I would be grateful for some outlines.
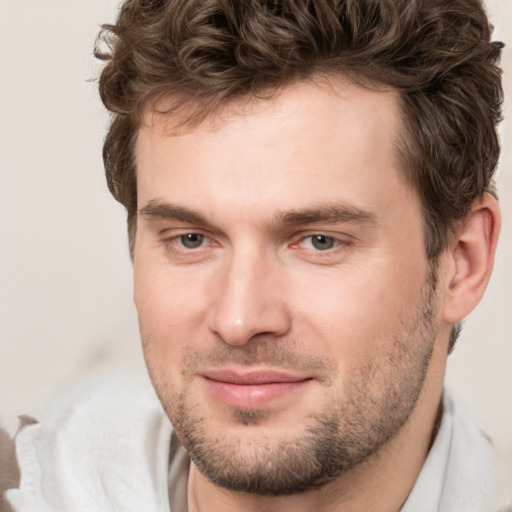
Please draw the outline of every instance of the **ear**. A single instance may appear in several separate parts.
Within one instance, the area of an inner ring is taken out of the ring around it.
[[[477,200],[472,206],[466,218],[459,228],[448,250],[448,270],[445,300],[443,309],[444,319],[447,323],[454,324],[466,317],[476,306],[480,301],[484,293],[491,275],[500,227],[500,213],[497,200],[491,194],[485,194],[481,200]]]

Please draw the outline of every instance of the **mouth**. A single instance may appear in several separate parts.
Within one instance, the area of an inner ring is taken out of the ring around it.
[[[278,370],[252,369],[247,371],[234,369],[222,368],[220,369],[212,369],[202,373],[207,391],[214,400],[229,406],[247,410],[255,410],[264,408],[273,402],[298,392],[314,379],[312,377],[296,374],[290,372]]]

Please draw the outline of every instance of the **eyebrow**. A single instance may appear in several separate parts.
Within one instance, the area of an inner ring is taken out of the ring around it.
[[[140,216],[149,220],[175,220],[191,224],[208,225],[209,223],[203,215],[197,212],[184,207],[164,202],[158,199],[152,199],[144,207],[139,210],[139,216]]]
[[[334,223],[338,222],[362,224],[363,225],[376,225],[378,222],[378,218],[373,212],[356,207],[352,205],[331,205],[333,204],[298,210],[291,210],[277,213],[270,224],[275,227],[286,226],[297,226],[325,222]],[[211,222],[207,220],[205,216],[198,212],[185,207],[165,202],[157,198],[149,201],[144,207],[139,210],[139,215],[149,220],[174,220],[186,223],[205,226],[210,226]]]
[[[285,225],[292,226],[325,222],[333,223],[340,222],[356,223],[366,225],[375,225],[378,221],[377,217],[373,212],[361,209],[355,206],[349,205],[328,205],[302,210],[283,212],[277,215],[275,223]]]

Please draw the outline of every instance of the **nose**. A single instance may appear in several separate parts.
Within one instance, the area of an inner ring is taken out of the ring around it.
[[[233,255],[228,261],[224,262],[222,270],[216,276],[214,290],[210,290],[213,298],[209,314],[210,329],[226,343],[233,346],[240,346],[246,344],[252,339],[262,336],[273,338],[277,338],[287,333],[291,326],[291,318],[288,306],[283,280],[283,274],[276,261],[269,261],[260,255],[240,255]]]

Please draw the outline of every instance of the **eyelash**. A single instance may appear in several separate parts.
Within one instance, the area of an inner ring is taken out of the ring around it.
[[[303,245],[307,239],[311,241],[310,245],[312,246],[305,249],[312,251],[320,253],[324,252],[328,252],[334,250],[338,247],[345,245],[348,245],[348,242],[333,236],[322,233],[315,233],[302,237],[301,239],[295,246]],[[324,239],[329,247],[325,247],[321,250],[319,247],[315,247],[315,240],[319,243],[320,239]]]
[[[205,245],[214,246],[218,245],[208,236],[202,233],[195,231],[187,232],[172,236],[163,240],[164,244],[168,247],[176,248],[179,250],[188,251],[192,251],[205,247]],[[202,243],[196,247],[186,247],[183,242],[185,238],[191,236],[195,236],[201,238]],[[208,242],[210,243],[203,243]]]
[[[350,242],[324,233],[319,232],[302,236],[298,242],[291,244],[291,248],[300,248],[301,244],[303,246],[306,240],[311,240],[311,245],[314,247],[304,247],[305,250],[320,254],[321,253],[328,253],[341,247],[350,245]],[[180,244],[178,250],[183,250],[187,252],[202,248],[206,246],[215,246],[220,245],[215,242],[207,235],[200,233],[201,232],[190,231],[169,238],[163,241],[168,245]],[[195,236],[201,239],[201,243],[195,247],[187,247],[184,243],[185,238]],[[315,237],[317,240],[323,238],[327,244],[331,243],[332,245],[323,249],[315,247]]]

